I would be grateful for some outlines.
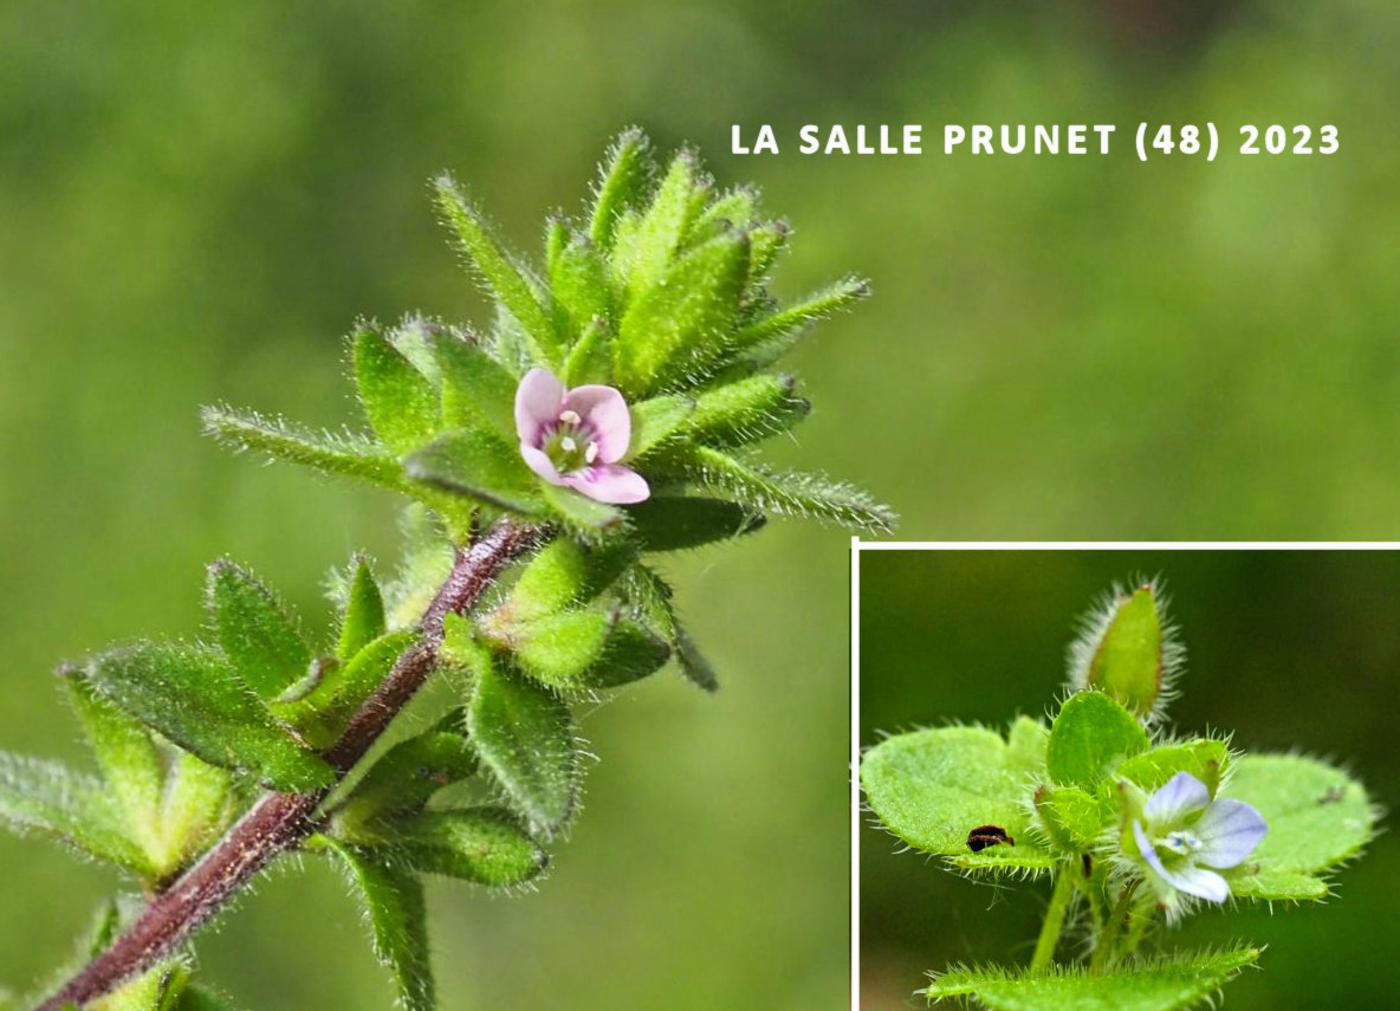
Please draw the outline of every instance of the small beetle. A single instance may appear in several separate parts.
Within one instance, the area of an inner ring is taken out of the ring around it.
[[[971,830],[968,836],[967,845],[974,852],[978,852],[990,846],[1003,844],[1015,846],[1015,840],[1007,833],[1005,829],[994,825],[984,825]]]

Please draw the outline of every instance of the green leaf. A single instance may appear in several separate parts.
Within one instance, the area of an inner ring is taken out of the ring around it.
[[[434,729],[398,743],[378,759],[335,812],[334,835],[353,840],[356,828],[378,818],[397,816],[421,810],[433,795],[445,786],[464,779],[474,771],[476,763],[472,750],[461,734],[440,729]]]
[[[418,634],[408,629],[385,634],[360,650],[350,662],[326,667],[315,684],[293,701],[275,702],[271,706],[278,718],[295,727],[316,747],[325,748],[334,743],[354,714],[387,677],[402,654],[412,646]]]
[[[675,395],[651,398],[633,405],[631,409],[632,436],[627,459],[632,460],[642,456],[680,432],[685,423],[695,409],[695,403],[691,398]]]
[[[584,673],[602,656],[604,645],[612,629],[613,621],[607,613],[595,610],[569,610],[545,616],[516,626],[508,641],[521,667],[529,676],[549,686],[562,689],[580,687]]]
[[[605,534],[622,526],[626,518],[620,509],[591,499],[569,488],[548,484],[540,485],[540,490],[551,512],[577,536],[590,541],[597,540]]]
[[[78,669],[64,671],[69,698],[99,765],[103,778],[123,816],[128,836],[141,842],[148,855],[152,849],[150,837],[159,818],[165,787],[165,759],[159,747],[143,725],[96,693]]]
[[[761,529],[766,523],[765,518],[741,504],[725,500],[694,497],[655,496],[630,508],[629,518],[646,551],[660,552],[686,549],[735,538]]]
[[[180,746],[215,766],[250,771],[278,790],[299,791],[328,785],[335,779],[332,769],[316,755],[301,747],[271,716],[220,654],[206,648],[172,644],[140,643],[103,654],[90,661],[86,669],[89,679],[103,695]]]
[[[263,699],[275,698],[294,682],[306,676],[311,663],[311,653],[297,625],[283,603],[248,570],[225,559],[210,564],[207,573],[207,609],[220,644],[244,683]]]
[[[239,451],[256,451],[274,459],[311,467],[327,474],[358,479],[397,491],[403,490],[402,472],[398,461],[386,454],[377,443],[361,438],[323,433],[318,434],[294,429],[281,420],[263,418],[257,414],[210,406],[202,409],[201,415],[205,431],[224,445]]]
[[[914,848],[946,858],[959,868],[1036,874],[1054,867],[1055,856],[1038,846],[1031,833],[1026,801],[1029,791],[1024,764],[1024,747],[1013,753],[1001,735],[992,730],[965,726],[924,730],[890,737],[867,752],[861,764],[861,781],[873,812],[895,835]],[[1015,843],[996,845],[974,852],[967,843],[973,829],[988,825],[1000,826]]]
[[[225,770],[214,767],[189,752],[179,752],[171,756],[160,816],[157,823],[158,845],[151,848],[157,879],[167,880],[180,871],[226,828],[234,813],[234,794],[232,776]]]
[[[589,569],[588,558],[577,543],[567,538],[556,538],[537,552],[522,568],[520,575],[505,604],[495,613],[508,623],[527,621],[559,612],[581,598],[587,585]]]
[[[142,849],[127,837],[123,816],[106,787],[97,779],[72,772],[60,765],[0,752],[0,819],[18,832],[31,832],[60,840],[89,855],[115,864],[144,877],[152,871]]]
[[[683,674],[696,685],[709,692],[717,691],[719,684],[714,669],[697,648],[682,625],[672,604],[670,587],[652,570],[641,564],[634,564],[628,569],[625,595],[645,621],[668,642]]]
[[[639,200],[648,183],[649,164],[647,139],[639,129],[631,128],[617,138],[600,167],[600,175],[590,216],[590,235],[595,245],[602,250],[611,250],[617,220],[622,211]]]
[[[384,634],[386,627],[386,618],[383,597],[368,560],[362,556],[356,556],[354,568],[346,593],[346,602],[337,644],[336,656],[341,661],[346,663],[371,642]]]
[[[158,966],[123,984],[112,993],[84,1005],[85,1011],[164,1011],[168,1008],[167,997],[172,1001],[178,998],[188,976],[188,971],[181,963],[175,962]]]
[[[462,428],[444,434],[428,446],[404,459],[404,471],[413,481],[468,497],[477,502],[527,515],[537,515],[541,510],[538,482],[526,466],[517,447],[503,442],[487,430],[476,428]]]
[[[430,960],[425,901],[422,885],[416,875],[377,858],[372,854],[331,841],[330,846],[345,864],[362,900],[373,932],[375,953],[380,963],[392,972],[398,991],[400,1005],[408,1011],[433,1011],[436,1003]]]
[[[401,854],[406,863],[422,872],[439,874],[493,887],[502,887],[520,884],[538,875],[547,865],[547,856],[507,811],[493,808],[475,808],[466,810],[426,811],[413,818],[396,823],[391,842],[395,853]]]
[[[584,328],[581,336],[571,349],[566,357],[561,378],[565,386],[570,388],[587,384],[609,384],[611,380],[612,359],[611,342],[611,329],[603,319],[594,319]]]
[[[757,367],[763,367],[777,360],[796,343],[808,325],[847,308],[870,293],[868,282],[857,278],[846,278],[791,305],[781,308],[742,327],[734,336],[733,347],[746,350],[745,360]]]
[[[434,183],[439,206],[446,222],[455,232],[470,265],[500,303],[521,326],[533,360],[540,365],[557,366],[560,351],[553,325],[535,293],[533,286],[521,270],[491,237],[478,211],[469,205],[450,176],[442,175]]]
[[[602,688],[618,687],[650,675],[665,665],[671,654],[671,648],[665,640],[638,622],[626,617],[615,619],[604,644],[601,655],[582,679],[589,687]]]
[[[368,325],[361,325],[352,336],[353,366],[360,400],[370,425],[382,442],[396,453],[406,453],[430,440],[441,424],[441,398],[434,384],[425,376],[376,329]]]
[[[791,376],[763,373],[705,391],[697,398],[695,410],[686,427],[687,435],[696,441],[718,447],[737,447],[788,430],[810,413],[811,402],[794,395],[795,381]]]
[[[1127,759],[1116,768],[1115,775],[1131,780],[1148,793],[1154,792],[1180,772],[1186,772],[1207,785],[1213,797],[1229,761],[1228,748],[1224,741],[1205,739],[1190,742],[1160,746]]]
[[[1082,967],[1056,967],[1038,974],[995,967],[957,967],[936,975],[924,993],[931,1001],[949,998],[974,999],[992,1011],[1180,1011],[1206,1001],[1243,968],[1256,964],[1260,949],[1240,948],[1232,950],[1164,956],[1127,963],[1095,974]]]
[[[1071,651],[1076,660],[1075,687],[1101,690],[1140,718],[1153,716],[1163,685],[1163,677],[1172,663],[1155,585],[1147,584],[1128,594],[1118,594]]]
[[[197,986],[188,986],[180,994],[171,1011],[234,1011],[234,1006],[223,996],[203,987]]]
[[[615,379],[630,397],[645,396],[707,368],[725,352],[741,296],[748,263],[748,242],[742,233],[728,233],[685,254],[667,270],[661,283],[640,290],[623,315],[613,345]]]
[[[520,380],[477,343],[451,334],[435,336],[432,346],[443,375],[443,415],[448,426],[485,427],[507,445],[515,446],[519,440],[514,418],[514,398]]]
[[[1357,855],[1374,836],[1377,813],[1364,788],[1341,770],[1302,755],[1259,754],[1236,758],[1223,795],[1253,804],[1268,824],[1268,834],[1244,864],[1226,874],[1234,895],[1265,900],[1323,899],[1328,895],[1327,872]]]
[[[697,188],[704,186],[699,174],[698,160],[694,152],[684,149],[673,159],[650,205],[635,229],[618,238],[613,260],[634,298],[657,284],[683,240],[687,229],[698,211]]]
[[[1137,720],[1117,702],[1100,692],[1084,691],[1071,696],[1062,706],[1052,727],[1047,756],[1047,765],[1050,776],[1056,783],[1094,787],[1108,775],[1120,761],[1146,750],[1149,744],[1147,734]]]
[[[1041,721],[1025,716],[1017,716],[1008,731],[1008,764],[1030,776],[1043,776],[1046,769],[1049,738],[1049,730]]]
[[[596,246],[586,235],[576,235],[560,250],[559,255],[550,263],[550,286],[555,299],[563,314],[566,331],[571,337],[580,336],[594,318],[607,319],[611,317],[611,296],[606,265]]]
[[[484,767],[503,790],[512,807],[524,817],[535,832],[551,836],[566,826],[577,801],[580,771],[573,721],[567,706],[546,689],[491,665],[477,676],[466,713],[471,740]]]
[[[1042,785],[1035,791],[1034,802],[1041,825],[1057,846],[1069,851],[1086,851],[1094,845],[1105,822],[1105,809],[1099,800],[1075,786],[1051,787]]]
[[[891,509],[876,502],[866,493],[850,485],[814,475],[791,472],[773,472],[756,465],[745,464],[721,451],[703,446],[695,446],[672,454],[665,466],[677,468],[682,475],[705,486],[722,491],[758,511],[831,522],[853,529],[882,533],[891,531],[898,519]]]

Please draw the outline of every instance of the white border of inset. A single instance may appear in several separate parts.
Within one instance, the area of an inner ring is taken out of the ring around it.
[[[854,536],[851,543],[850,643],[851,647],[850,671],[851,740],[850,744],[851,866],[850,873],[851,1011],[860,1011],[861,964],[860,959],[860,856],[861,802],[859,783],[860,747],[860,555],[868,551],[1105,551],[1400,551],[1400,541],[1047,541],[894,541],[866,542]]]

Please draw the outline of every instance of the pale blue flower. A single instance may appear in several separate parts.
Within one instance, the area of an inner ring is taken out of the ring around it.
[[[1253,806],[1238,800],[1218,798],[1212,801],[1207,786],[1187,772],[1179,772],[1147,800],[1140,819],[1133,822],[1133,833],[1140,854],[1162,887],[1215,903],[1224,902],[1231,894],[1227,880],[1216,871],[1232,868],[1243,862],[1263,839],[1268,830],[1265,820]]]

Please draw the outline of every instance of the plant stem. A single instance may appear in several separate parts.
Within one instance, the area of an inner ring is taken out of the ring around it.
[[[1030,964],[1031,974],[1042,972],[1050,966],[1060,937],[1075,887],[1075,869],[1067,865],[1060,869]]]
[[[184,942],[275,857],[303,841],[317,826],[313,816],[330,789],[298,793],[266,792],[211,850],[164,892],[154,897],[132,924],[36,1011],[57,1011],[70,1006],[79,1007],[112,991],[119,983],[147,971]],[[323,756],[344,776],[369,750],[436,667],[446,614],[468,610],[506,565],[535,542],[537,531],[504,518],[472,546],[457,551],[452,571],[421,618],[422,638],[402,655],[375,693],[360,707],[337,742]]]
[[[1109,915],[1104,927],[1097,940],[1090,964],[1091,971],[1098,972],[1111,963],[1118,936],[1130,909],[1138,882],[1134,881],[1126,886]]]

